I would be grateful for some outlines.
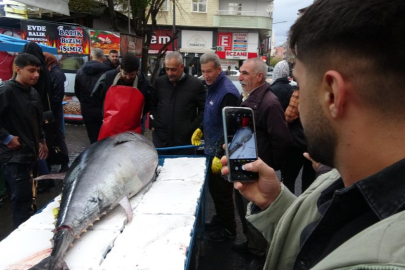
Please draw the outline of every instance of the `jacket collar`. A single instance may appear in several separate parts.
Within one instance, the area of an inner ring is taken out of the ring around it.
[[[211,85],[207,85],[209,90],[213,89],[217,89],[217,86],[221,84],[222,80],[227,76],[225,74],[222,70],[221,72],[214,83]],[[204,83],[206,86],[206,83],[204,79]]]
[[[276,84],[289,84],[289,82],[288,78],[280,78],[276,80],[270,85],[272,86]]]
[[[242,102],[243,105],[252,104],[252,106],[248,106],[254,108],[252,109],[257,109],[258,107],[258,103],[259,105],[263,98],[263,97],[265,94],[269,89],[270,85],[266,82],[261,86],[253,91],[246,100]],[[242,98],[242,94],[240,98],[241,100]]]
[[[367,204],[380,220],[384,219],[397,213],[405,208],[405,158],[399,161],[375,174],[355,183],[354,185],[345,188],[341,178],[335,182],[323,191],[318,201],[318,206],[322,215],[326,210],[328,205],[326,202],[332,198],[336,194],[343,196],[357,191],[363,198]]]

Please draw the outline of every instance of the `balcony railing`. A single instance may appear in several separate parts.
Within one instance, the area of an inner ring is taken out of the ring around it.
[[[236,16],[234,15],[245,16],[249,16],[266,17],[271,17],[271,13],[266,12],[262,11],[248,11],[230,10],[218,10],[217,16],[218,15],[229,15]]]

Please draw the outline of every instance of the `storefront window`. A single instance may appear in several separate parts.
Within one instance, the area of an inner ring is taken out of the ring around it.
[[[62,55],[57,55],[58,62],[61,68],[64,72],[71,73],[76,73],[79,68],[86,62],[89,60],[89,56],[73,55],[68,55],[64,54]]]

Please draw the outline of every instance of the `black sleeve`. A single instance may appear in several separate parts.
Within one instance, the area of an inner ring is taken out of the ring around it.
[[[221,113],[223,108],[228,106],[231,107],[236,107],[238,104],[238,97],[232,94],[226,94],[221,103]],[[220,140],[218,140],[216,147],[216,157],[221,158],[224,154],[225,153],[223,148],[224,140],[223,131],[221,128],[222,137],[221,135]]]
[[[91,97],[103,103],[104,103],[105,96],[107,91],[106,82],[106,73],[104,73],[98,80],[95,85],[92,92]]]
[[[198,128],[202,129],[201,128],[203,124],[203,119],[205,106],[206,96],[206,89],[205,87],[201,82],[196,92],[196,104],[198,112],[196,119],[195,118],[192,124],[192,129],[195,130]]]
[[[9,105],[8,95],[7,97],[5,86],[1,86],[0,89],[0,116],[3,116],[4,118],[5,112],[6,112]],[[1,120],[0,121],[0,143],[4,143],[2,142],[10,135],[9,131],[5,128]]]

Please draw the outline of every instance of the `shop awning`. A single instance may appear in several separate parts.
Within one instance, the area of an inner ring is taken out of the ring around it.
[[[0,51],[13,52],[21,52],[23,48],[24,45],[30,41],[28,41],[17,38],[1,34],[0,35]],[[44,45],[38,43],[38,45],[42,48],[43,52],[49,52],[47,53],[57,54],[57,50],[56,48]]]
[[[69,0],[39,0],[41,1],[35,0],[18,0],[15,2],[17,2],[31,6],[40,8],[54,12],[69,16],[70,15],[68,3],[69,3]]]

